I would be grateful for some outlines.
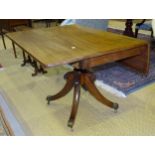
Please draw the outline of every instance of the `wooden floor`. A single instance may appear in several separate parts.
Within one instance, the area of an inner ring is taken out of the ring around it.
[[[21,52],[18,48],[18,58],[14,59],[12,47],[10,41],[6,39],[7,45],[7,50],[4,50],[0,39],[0,61],[4,67],[4,71],[0,71],[0,88],[9,102],[9,105],[12,111],[22,125],[27,135],[155,135],[155,85],[154,83],[143,88],[130,95],[126,98],[122,98],[116,97],[110,94],[104,90],[101,90],[103,94],[109,98],[112,101],[119,103],[120,107],[117,113],[96,101],[93,97],[86,92],[82,91],[80,104],[76,122],[73,133],[67,126],[67,123],[70,112],[71,105],[72,99],[72,92],[66,96],[62,99],[55,101],[49,106],[46,103],[45,99],[47,95],[52,94],[60,90],[65,82],[62,77],[65,72],[70,69],[62,67],[57,67],[57,68],[48,70],[48,74],[32,77],[31,74],[33,72],[33,68],[28,65],[23,68],[20,65],[22,61]]]

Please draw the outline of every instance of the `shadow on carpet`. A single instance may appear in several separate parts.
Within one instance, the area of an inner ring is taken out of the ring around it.
[[[112,63],[101,66],[95,69],[95,73],[98,83],[97,81],[97,85],[108,91],[109,91],[117,96],[125,97],[129,94],[153,82],[155,82],[155,52],[153,48],[150,51],[150,59],[149,74],[146,76],[142,76],[142,74],[137,73],[132,70],[129,68],[124,66],[119,63]],[[149,40],[151,42],[150,36],[141,34],[140,36],[139,34],[139,39]],[[122,31],[118,30],[109,29],[109,31],[111,31],[117,33],[122,33]]]

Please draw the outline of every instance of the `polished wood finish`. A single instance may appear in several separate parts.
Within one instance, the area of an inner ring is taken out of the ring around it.
[[[134,52],[137,53],[135,52],[140,52],[140,53],[133,57],[127,58],[128,59],[124,59],[120,62],[122,63],[127,66],[128,66],[136,71],[138,71],[145,75],[147,75],[149,70],[149,62],[150,58],[149,60],[150,56],[149,51],[150,47],[148,46],[142,46],[137,49],[133,49]]]
[[[75,82],[74,80],[76,79],[74,79],[75,77],[73,72],[69,72],[67,73],[66,73],[64,77],[66,80],[67,81],[63,89],[58,93],[56,95],[48,96],[47,97],[48,104],[50,104],[50,101],[52,101],[60,98],[64,96],[68,93],[69,93],[73,86]]]
[[[29,23],[26,23],[26,25],[20,25],[16,27],[13,28],[13,31],[26,31],[32,29],[32,27],[28,27],[27,24]],[[14,45],[13,44],[13,49],[15,57],[16,58],[17,58],[16,49]],[[24,57],[23,58],[24,60]],[[23,64],[23,66],[24,66],[24,65]]]
[[[64,64],[73,63],[77,61],[95,57],[105,55],[110,55],[122,51],[126,51],[129,49],[134,49],[143,46],[148,46],[147,42],[141,40],[137,40],[133,38],[129,38],[125,36],[112,33],[108,32],[100,31],[95,30],[74,25],[68,26],[38,29],[20,32],[8,33],[7,36],[28,53],[34,58],[42,64],[47,67],[51,67]],[[132,50],[128,51],[131,52]],[[127,53],[129,52],[124,52]]]
[[[72,128],[74,124],[78,108],[80,97],[80,89],[81,87],[88,91],[93,96],[99,101],[110,108],[117,109],[119,105],[110,101],[103,96],[96,87],[94,83],[95,79],[94,75],[90,72],[91,68],[108,63],[116,61],[119,61],[144,74],[148,74],[149,58],[149,49],[148,42],[125,36],[83,27],[75,25],[68,26],[49,28],[33,30],[21,32],[11,33],[7,34],[8,37],[25,51],[30,56],[34,59],[34,65],[36,66],[37,62],[46,67],[53,67],[58,65],[69,64],[74,65],[74,71],[70,72],[65,75],[65,79],[67,80],[66,84],[60,92],[55,95],[51,95],[47,97],[48,105],[52,101],[60,98],[66,95],[74,87],[73,103],[71,112],[70,117],[68,122],[68,126]],[[35,70],[38,70],[37,66]]]
[[[95,83],[95,78],[93,74],[87,70],[79,69],[74,69],[74,71],[70,72],[65,75],[65,79],[67,80],[65,87],[58,93],[56,95],[48,96],[47,98],[48,104],[52,101],[60,98],[64,96],[71,91],[72,88],[74,88],[73,102],[70,117],[68,122],[68,126],[72,128],[74,124],[78,108],[80,97],[80,91],[81,87],[86,89],[90,94],[103,104],[107,106],[116,110],[118,109],[118,104],[116,103],[114,103],[106,99],[99,91],[96,87],[94,81]]]

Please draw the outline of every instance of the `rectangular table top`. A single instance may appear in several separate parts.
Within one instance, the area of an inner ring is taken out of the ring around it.
[[[148,43],[144,41],[129,37],[108,32],[84,27],[76,25],[70,25],[66,26],[60,26],[49,28],[34,29],[26,31],[14,32],[6,34],[8,37],[23,49],[34,58],[46,67],[50,67],[65,64],[72,63],[83,60],[89,58],[96,57],[116,52],[122,51],[126,52],[126,50],[147,45]]]

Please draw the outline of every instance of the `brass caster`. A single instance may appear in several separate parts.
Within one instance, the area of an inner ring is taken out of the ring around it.
[[[47,96],[46,101],[47,99],[47,104],[50,105],[51,97],[52,96]]]
[[[22,62],[21,67],[24,67],[25,65],[25,63],[23,63]]]
[[[50,101],[49,102],[48,100],[47,105],[50,105]]]
[[[37,73],[32,73],[32,75],[33,77],[37,75]]]
[[[119,107],[119,106],[117,103],[113,103],[113,109],[117,110]]]
[[[72,130],[73,128],[73,123],[70,119],[68,122],[68,128],[69,126]]]
[[[117,103],[113,103],[114,114],[115,113],[117,113],[117,108],[118,110],[119,106]]]

